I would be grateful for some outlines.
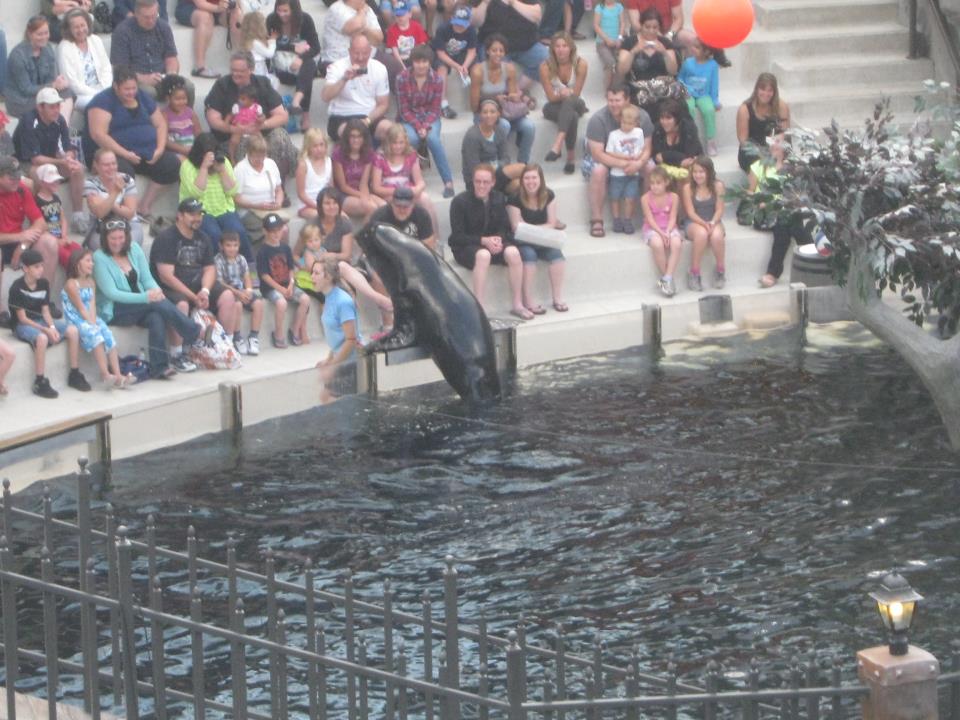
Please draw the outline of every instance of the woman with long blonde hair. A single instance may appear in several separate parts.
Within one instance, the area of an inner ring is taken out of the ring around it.
[[[540,65],[540,77],[547,99],[543,109],[544,117],[558,124],[558,133],[550,150],[544,159],[549,162],[560,158],[562,148],[566,146],[567,160],[563,170],[567,175],[575,171],[575,150],[579,119],[588,110],[581,95],[587,77],[588,65],[585,59],[578,57],[576,44],[568,33],[562,31],[555,34],[551,40],[548,58]]]
[[[736,130],[739,143],[738,163],[743,171],[749,173],[751,165],[766,154],[767,138],[777,135],[790,127],[790,110],[788,104],[780,98],[777,77],[771,73],[763,72],[758,76],[753,91],[748,99],[742,103],[737,112],[736,121]]]

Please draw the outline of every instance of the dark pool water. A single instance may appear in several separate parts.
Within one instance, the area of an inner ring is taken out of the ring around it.
[[[306,557],[314,561],[320,586],[335,587],[351,567],[361,593],[375,596],[389,578],[400,606],[414,608],[425,586],[439,597],[443,555],[454,555],[461,575],[461,614],[475,618],[482,607],[493,628],[503,631],[522,614],[533,638],[562,621],[575,648],[585,647],[600,632],[612,655],[637,646],[644,668],[661,672],[671,656],[685,672],[696,673],[711,658],[734,670],[752,656],[772,664],[809,651],[850,660],[857,649],[883,641],[867,594],[884,572],[896,568],[925,596],[913,640],[946,659],[960,606],[958,463],[928,394],[897,356],[853,324],[811,329],[804,344],[795,333],[670,345],[658,363],[636,350],[549,364],[520,371],[510,384],[508,399],[493,408],[466,409],[441,385],[371,399],[362,396],[246,430],[238,453],[222,437],[116,464],[108,493],[121,519],[140,533],[148,512],[157,514],[159,542],[183,549],[187,525],[194,525],[207,553],[221,560],[227,533],[236,533],[242,560],[253,565],[268,547],[277,554],[280,570],[294,577]],[[176,589],[183,576],[173,574],[164,580]]]

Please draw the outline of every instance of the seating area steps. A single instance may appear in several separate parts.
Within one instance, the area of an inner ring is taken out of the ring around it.
[[[772,69],[781,79],[781,96],[792,105],[794,122],[811,128],[826,125],[832,116],[841,116],[845,125],[860,125],[881,95],[895,95],[895,108],[910,109],[921,78],[931,74],[929,61],[906,61],[907,31],[896,19],[895,3],[881,0],[757,0],[757,26],[744,44],[728,52],[734,66],[720,74],[722,110],[717,114],[720,155],[715,159],[719,176],[730,188],[745,181],[736,163],[736,108],[750,93],[758,72]],[[517,327],[518,361],[523,364],[634,345],[642,340],[642,306],[653,303],[662,306],[666,339],[685,333],[697,319],[697,294],[684,289],[691,245],[685,242],[677,279],[679,294],[670,300],[656,292],[654,262],[639,236],[612,235],[607,212],[607,238],[590,238],[586,183],[579,171],[581,150],[578,145],[576,174],[562,175],[563,160],[545,166],[548,183],[557,195],[561,217],[568,225],[566,300],[572,309],[567,313],[550,312]],[[30,395],[33,362],[29,347],[12,339],[19,357],[7,382],[13,394],[0,402],[0,437],[31,423],[44,423],[103,408],[141,412],[161,402],[180,403],[196,398],[196,422],[191,422],[191,432],[208,420],[215,426],[214,413],[199,399],[216,392],[217,384],[236,380],[263,393],[245,397],[245,412],[252,401],[252,419],[266,419],[274,397],[288,401],[287,413],[315,404],[318,381],[313,365],[328,353],[317,324],[318,306],[314,303],[309,321],[314,343],[280,352],[268,346],[273,314],[268,307],[261,335],[263,354],[246,360],[243,369],[178,376],[168,383],[148,382],[129,392],[95,390],[85,395],[66,389],[58,401],[45,402]],[[732,201],[727,210],[727,286],[722,292],[733,297],[734,318],[741,326],[749,313],[782,315],[788,305],[785,279],[773,290],[758,290],[756,280],[766,268],[771,236],[735,225]],[[442,135],[458,191],[462,189],[460,140],[472,122],[465,87],[453,81],[449,98],[461,117],[444,123]],[[602,75],[593,40],[578,42],[578,52],[589,61],[590,71],[584,97],[592,113],[604,107]],[[495,269],[489,276],[487,299],[491,317],[509,317],[507,274]],[[557,129],[538,108],[529,115],[538,130],[531,160],[541,163]],[[449,233],[449,201],[441,198],[442,185],[434,167],[425,176],[440,219],[439,236],[443,245]],[[230,64],[223,29],[216,29],[206,64],[224,73]],[[50,351],[47,373],[57,388],[64,389],[68,363],[64,348]],[[173,23],[183,75],[190,75],[192,30]],[[22,27],[36,8],[35,0],[4,9],[5,27]],[[145,343],[145,332],[120,328],[117,332],[121,353],[136,353]],[[326,127],[326,105],[318,98],[324,81],[315,81],[311,124]],[[154,213],[172,217],[177,203],[174,188],[161,193]],[[361,328],[367,335],[379,325],[379,316],[361,300]],[[536,298],[549,308],[550,293],[545,266],[537,274]],[[213,80],[191,77],[197,89],[196,109],[200,114]],[[163,437],[164,445],[181,437],[175,414],[166,417],[151,415],[177,436]],[[304,7],[322,25],[325,8],[320,0],[305,0]],[[704,261],[703,275],[707,288],[714,265],[709,251]],[[424,378],[411,368],[396,383],[419,382]],[[82,367],[92,381],[96,376],[91,358],[83,356]],[[294,202],[291,216],[299,205],[292,181],[286,187]],[[694,0],[683,0],[688,25]],[[580,29],[588,34],[592,17],[588,12]],[[5,289],[15,276],[7,269],[2,280]],[[534,85],[533,94],[543,103],[543,90]],[[290,229],[294,234],[303,221],[295,218]],[[458,270],[469,286],[470,273]]]

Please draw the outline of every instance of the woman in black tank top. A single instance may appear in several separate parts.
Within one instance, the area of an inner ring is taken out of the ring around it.
[[[736,120],[737,134],[740,147],[737,160],[744,172],[749,172],[750,166],[766,152],[767,138],[785,130],[790,126],[790,116],[788,104],[780,99],[776,77],[770,73],[761,73],[758,77],[752,95],[739,107]]]

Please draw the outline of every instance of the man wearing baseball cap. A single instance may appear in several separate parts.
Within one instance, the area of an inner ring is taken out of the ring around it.
[[[202,203],[194,198],[186,198],[179,203],[175,223],[157,236],[151,248],[150,257],[151,271],[167,297],[182,312],[189,315],[195,308],[215,312],[227,336],[232,337],[236,329],[237,318],[233,293],[225,292],[226,287],[218,283],[211,240],[200,228],[203,217]],[[175,336],[170,352],[173,367],[181,372],[190,372],[197,367],[183,355],[181,338]]]
[[[13,139],[16,155],[23,165],[35,169],[41,165],[53,164],[61,175],[69,180],[70,196],[73,212],[71,218],[71,232],[85,234],[89,228],[88,214],[83,211],[83,188],[85,177],[84,168],[77,158],[77,152],[71,143],[69,127],[61,112],[61,98],[57,90],[51,87],[40,88],[36,98],[36,107],[22,117],[13,135]]]
[[[0,272],[6,263],[18,267],[21,253],[31,247],[40,253],[43,259],[43,275],[52,285],[57,267],[57,241],[46,229],[46,223],[28,187],[22,182],[19,162],[14,158],[6,156],[0,158]],[[26,220],[27,227],[23,228]]]
[[[428,212],[416,204],[414,194],[411,188],[403,186],[395,189],[393,195],[388,204],[377,209],[371,216],[369,222],[371,227],[377,224],[386,224],[415,239],[419,240],[430,249],[436,253],[436,237],[432,222]]]

